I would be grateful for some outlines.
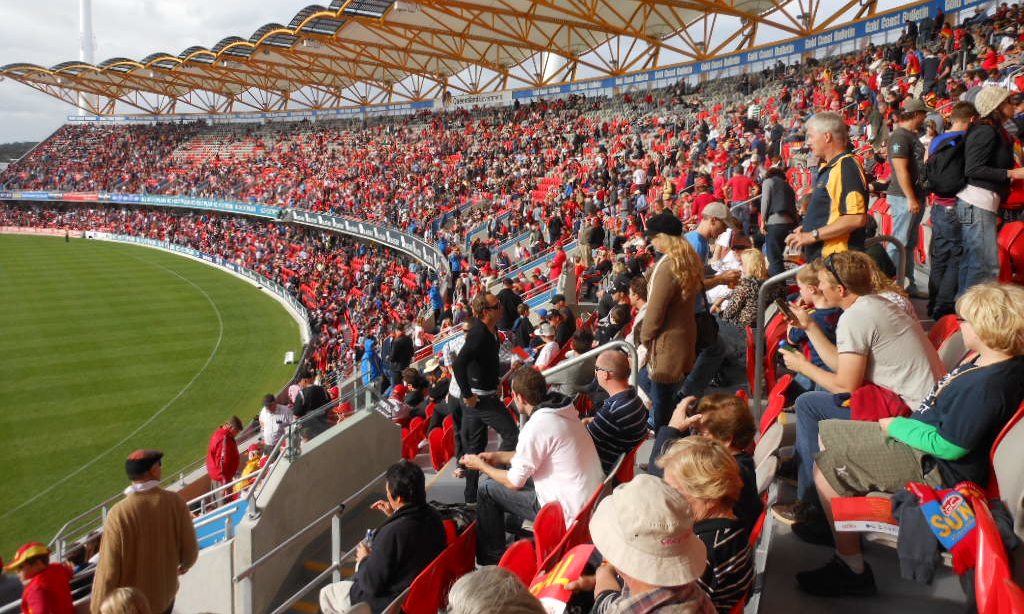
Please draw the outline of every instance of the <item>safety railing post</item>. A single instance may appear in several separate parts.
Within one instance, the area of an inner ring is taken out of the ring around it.
[[[253,581],[252,576],[246,576],[239,582],[240,586],[242,606],[241,611],[244,613],[248,614],[253,612]]]
[[[765,343],[765,312],[767,308],[767,298],[770,292],[779,284],[795,276],[802,266],[778,274],[770,278],[763,283],[758,291],[756,319],[754,339],[755,349],[755,374],[751,399],[752,408],[758,418],[760,418],[764,393],[762,381],[764,377]]]
[[[907,262],[907,256],[904,243],[895,237],[888,235],[877,235],[865,241],[865,247],[870,247],[878,244],[891,243],[896,246],[898,258],[895,264],[897,272],[896,278],[901,288],[904,280],[907,276],[907,271],[913,272],[912,268],[907,268],[913,264]]]
[[[297,429],[294,424],[289,425],[287,437],[287,445],[286,456],[287,460],[292,461],[296,460],[299,455],[299,438],[297,435]]]
[[[333,582],[337,583],[341,581],[341,575],[340,566],[342,554],[341,541],[341,512],[340,510],[332,517],[331,528],[331,560],[334,568],[333,577]]]

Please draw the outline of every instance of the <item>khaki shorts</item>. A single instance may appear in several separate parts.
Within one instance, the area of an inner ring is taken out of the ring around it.
[[[861,496],[877,491],[890,493],[906,487],[907,482],[917,482],[941,487],[942,481],[934,458],[884,434],[877,422],[842,420],[825,420],[820,423],[819,428],[822,450],[816,457],[816,463],[828,482],[840,496]]]

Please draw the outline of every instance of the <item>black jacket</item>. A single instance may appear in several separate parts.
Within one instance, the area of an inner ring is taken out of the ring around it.
[[[498,324],[499,330],[510,330],[516,320],[519,316],[518,311],[518,306],[523,303],[523,299],[511,288],[504,288],[495,296],[503,307],[503,312],[502,317]]]
[[[414,351],[412,339],[407,334],[402,334],[401,336],[393,338],[389,359],[389,368],[398,371],[403,370],[409,366],[412,361]]]
[[[499,354],[500,346],[497,338],[480,319],[473,319],[466,334],[466,340],[453,365],[454,374],[463,398],[474,396],[470,389],[487,390],[497,390],[499,385]]]
[[[999,194],[1003,202],[1009,197],[1010,185],[1007,170],[1014,167],[1012,152],[1012,145],[1005,130],[982,121],[973,125],[968,131],[965,138],[965,174],[968,184],[986,189]]]
[[[410,586],[412,582],[446,547],[446,535],[440,516],[429,504],[406,504],[393,515],[377,530],[372,542],[370,555],[360,565],[350,592],[351,603],[356,604],[365,600],[375,614],[380,612],[403,591]]]

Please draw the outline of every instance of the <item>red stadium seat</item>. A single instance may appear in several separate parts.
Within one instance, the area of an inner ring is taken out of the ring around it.
[[[440,471],[448,460],[445,455],[444,441],[444,430],[440,428],[435,428],[430,433],[428,437],[431,463],[435,471]]]
[[[642,443],[635,447],[626,457],[615,476],[615,481],[620,484],[630,482],[635,475],[636,463],[636,458]]]
[[[536,553],[536,562],[538,567],[565,535],[566,531],[565,515],[559,502],[555,501],[542,506],[535,519],[533,528]]]
[[[528,586],[536,574],[538,562],[533,542],[528,539],[523,539],[514,543],[506,550],[497,566],[510,570]]]
[[[759,428],[759,434],[762,435],[775,423],[781,414],[784,408],[786,400],[786,392],[793,380],[793,375],[788,374],[779,380],[769,393],[767,408],[761,418]]]

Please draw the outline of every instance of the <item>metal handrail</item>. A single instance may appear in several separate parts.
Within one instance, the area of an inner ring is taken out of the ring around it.
[[[775,286],[797,275],[798,271],[806,265],[782,272],[770,278],[763,283],[758,291],[756,319],[754,336],[755,352],[755,374],[751,399],[752,408],[759,418],[761,414],[764,392],[762,382],[764,376],[765,342],[765,317],[767,298]],[[897,279],[902,283],[905,276],[906,257],[903,243],[894,237],[887,235],[878,235],[865,241],[865,247],[887,242],[895,244],[898,249]]]
[[[552,367],[543,371],[542,374],[546,377],[568,370],[569,368],[585,362],[591,358],[597,356],[605,351],[615,349],[622,349],[626,351],[630,358],[630,370],[631,372],[630,381],[635,383],[638,370],[638,361],[636,349],[633,345],[622,339],[615,339],[577,356],[567,359],[561,361]]]
[[[283,550],[305,535],[318,528],[332,517],[343,512],[346,506],[346,503],[340,503],[273,548],[254,562],[244,570],[240,572],[232,578],[233,583],[239,583],[244,579],[249,577],[260,567]],[[372,482],[361,489],[360,493],[375,482]]]

